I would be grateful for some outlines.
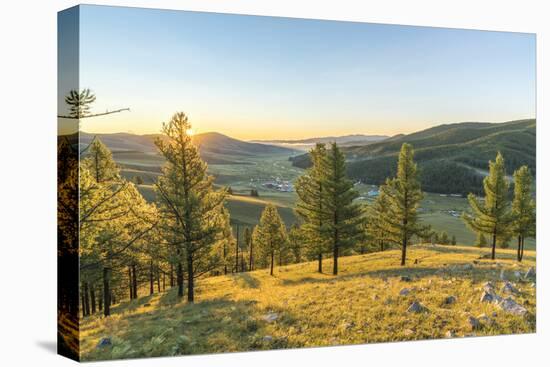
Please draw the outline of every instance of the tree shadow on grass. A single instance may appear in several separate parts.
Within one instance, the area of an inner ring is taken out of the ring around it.
[[[133,358],[231,352],[287,348],[287,339],[268,336],[266,328],[269,324],[263,315],[268,311],[257,308],[256,301],[237,301],[221,298],[189,304],[182,300],[178,303],[172,303],[171,295],[166,294],[165,304],[171,304],[171,307],[161,307],[150,313],[138,313],[127,319],[124,330],[103,330],[104,335],[95,335],[101,337],[112,337],[112,345],[104,348],[96,348],[84,356],[83,360],[105,360],[117,358]],[[276,322],[280,328],[294,324],[295,320],[291,315],[280,309]]]
[[[251,273],[238,273],[233,276],[233,279],[236,284],[241,287],[253,288],[255,289],[259,287],[260,283],[258,279],[250,274]]]

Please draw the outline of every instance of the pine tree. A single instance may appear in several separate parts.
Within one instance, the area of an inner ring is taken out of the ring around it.
[[[485,235],[484,236],[483,232],[477,232],[476,242],[476,246],[482,248],[486,246],[487,246],[487,241]]]
[[[304,241],[304,237],[300,227],[296,224],[293,224],[290,229],[288,236],[289,248],[292,253],[293,257],[293,263],[300,263],[302,260],[302,245]]]
[[[380,187],[378,195],[372,204],[367,207],[367,224],[366,226],[368,235],[376,244],[380,251],[384,251],[386,242],[388,241],[389,234],[387,228],[387,220],[389,203],[386,191],[384,187]]]
[[[102,143],[98,137],[95,137],[87,149],[87,156],[82,163],[89,169],[94,178],[97,183],[102,183],[108,181],[112,181],[120,179],[120,171],[113,158],[110,150]]]
[[[364,217],[360,205],[353,202],[359,195],[354,188],[353,182],[347,178],[344,154],[341,152],[336,143],[332,143],[331,148],[327,153],[326,158],[322,163],[323,171],[322,181],[324,189],[322,197],[322,212],[324,220],[323,234],[329,244],[333,254],[333,275],[338,275],[338,257],[343,250],[352,246],[359,240],[362,234],[361,228]]]
[[[219,191],[213,191],[213,177],[207,174],[207,166],[201,159],[197,148],[188,133],[192,127],[184,113],[180,112],[173,115],[170,121],[163,125],[163,133],[167,139],[158,138],[155,142],[160,152],[164,156],[166,163],[155,187],[159,198],[160,210],[163,220],[162,228],[173,243],[175,254],[178,259],[177,270],[178,296],[183,296],[183,265],[187,275],[187,302],[194,302],[195,278],[212,270],[219,264],[212,262],[212,248],[222,230],[219,218],[226,194],[225,190]]]
[[[453,245],[453,246],[457,244],[456,236],[454,235],[452,235],[451,240],[451,245]]]
[[[495,161],[489,162],[489,175],[483,180],[483,185],[485,196],[484,203],[480,203],[474,194],[468,194],[468,200],[473,214],[468,214],[464,213],[462,217],[465,222],[473,231],[482,233],[491,236],[492,246],[491,258],[495,260],[497,242],[502,239],[509,237],[510,226],[512,218],[510,214],[508,199],[508,193],[509,185],[506,179],[504,159],[499,151]]]
[[[253,271],[253,265],[254,253],[253,248],[252,233],[248,225],[245,229],[244,233],[244,237],[245,245],[248,250],[248,252],[249,266],[248,264],[249,271]]]
[[[513,226],[513,232],[516,237],[518,242],[517,249],[517,259],[520,263],[523,257],[524,249],[524,242],[526,237],[534,236],[536,225],[536,217],[535,202],[531,194],[532,178],[528,166],[523,166],[514,172],[514,198],[512,204]]]
[[[440,240],[441,244],[446,245],[448,245],[450,241],[449,242],[449,237],[446,231],[442,231],[440,236]]]
[[[253,232],[253,241],[258,246],[264,258],[268,258],[270,266],[270,275],[273,275],[275,260],[275,256],[282,248],[287,240],[286,229],[284,224],[276,208],[273,204],[267,204],[261,215],[259,223],[255,228]]]
[[[326,237],[323,233],[325,224],[324,221],[326,216],[324,212],[323,202],[324,188],[324,174],[323,170],[325,166],[324,162],[327,158],[327,152],[324,144],[317,144],[310,152],[310,157],[313,164],[311,168],[307,169],[305,173],[297,179],[295,187],[298,198],[295,211],[297,216],[302,220],[301,231],[308,251],[311,256],[316,258],[318,262],[318,272],[322,274],[322,266],[323,254],[327,251],[328,247]]]
[[[422,236],[426,234],[429,228],[421,225],[417,212],[420,202],[423,197],[420,184],[418,177],[417,166],[414,160],[414,153],[413,148],[410,144],[404,143],[401,148],[398,159],[397,174],[395,178],[387,180],[382,190],[385,190],[388,198],[388,203],[386,219],[386,227],[389,241],[397,244],[401,246],[402,253],[401,258],[401,265],[404,266],[406,262],[407,247],[414,235]]]

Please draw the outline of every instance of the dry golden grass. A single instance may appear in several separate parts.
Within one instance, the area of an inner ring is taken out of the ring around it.
[[[106,318],[92,316],[83,321],[81,332],[83,360],[88,360],[255,350],[441,338],[451,335],[464,336],[535,332],[536,290],[533,282],[516,278],[515,271],[525,273],[529,267],[535,267],[535,252],[527,251],[521,264],[514,261],[514,250],[499,250],[497,261],[478,259],[489,250],[455,246],[415,246],[410,249],[407,267],[399,266],[400,251],[396,250],[341,258],[339,276],[316,274],[316,263],[305,263],[278,268],[273,278],[264,270],[199,280],[195,304],[190,305],[176,299],[174,290],[114,306],[113,316]],[[529,311],[525,316],[512,315],[500,309],[497,305],[480,302],[482,284],[488,280],[494,283],[499,294],[503,283],[501,272],[521,291],[513,298]],[[467,320],[469,316],[479,317],[482,313],[489,316],[481,328],[473,330]],[[414,300],[427,307],[427,312],[410,313],[406,310]],[[105,337],[112,338],[112,347],[97,347],[99,340]],[[451,295],[456,297],[456,304],[444,305],[444,299]],[[405,287],[411,292],[404,297],[398,293]],[[325,269],[331,269],[331,260],[324,260]],[[411,282],[402,281],[400,276],[410,276]]]

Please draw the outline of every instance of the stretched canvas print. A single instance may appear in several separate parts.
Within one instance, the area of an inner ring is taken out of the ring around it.
[[[58,13],[58,346],[60,354],[83,361],[264,350],[526,333],[536,332],[535,149],[535,57],[536,37],[532,34],[101,6],[81,5]]]

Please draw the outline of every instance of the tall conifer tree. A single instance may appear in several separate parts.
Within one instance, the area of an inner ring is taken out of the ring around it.
[[[478,200],[474,194],[468,194],[468,200],[473,214],[468,214],[464,213],[462,217],[465,222],[473,231],[482,233],[490,236],[492,249],[491,258],[495,260],[497,242],[509,238],[510,228],[512,217],[510,213],[508,196],[509,184],[506,179],[504,159],[499,151],[495,159],[497,160],[489,162],[489,175],[483,180],[483,185],[485,196],[483,204]]]
[[[323,210],[324,180],[324,164],[327,154],[325,145],[319,143],[309,152],[312,163],[312,167],[306,170],[305,174],[298,178],[295,185],[298,198],[295,211],[297,215],[302,221],[301,229],[305,243],[311,256],[316,258],[318,262],[318,272],[322,273],[322,265],[323,255],[328,249],[326,238],[323,233],[325,215]]]
[[[270,275],[273,275],[275,259],[275,255],[282,250],[287,240],[286,229],[284,224],[276,208],[273,204],[267,204],[262,213],[259,223],[255,228],[253,234],[253,241],[258,246],[264,257],[268,259],[270,266]]]
[[[514,172],[514,198],[512,203],[513,227],[513,232],[518,241],[517,250],[517,260],[522,261],[524,250],[524,242],[526,237],[534,236],[535,230],[536,216],[535,203],[531,192],[532,178],[528,166],[523,166]]]
[[[352,181],[347,177],[346,172],[345,157],[338,147],[336,143],[332,143],[322,164],[322,182],[324,189],[322,200],[323,205],[322,214],[324,219],[323,232],[326,239],[330,246],[333,256],[333,275],[338,275],[338,258],[343,250],[355,244],[362,234],[361,226],[364,219],[360,205],[353,202],[359,195],[355,189]]]
[[[385,226],[388,240],[401,246],[401,265],[404,266],[406,262],[407,251],[407,247],[410,243],[411,239],[414,235],[421,237],[425,236],[429,229],[427,226],[422,226],[419,219],[417,211],[420,203],[423,197],[417,171],[417,166],[414,160],[414,152],[413,148],[410,144],[404,143],[401,148],[398,160],[397,174],[395,178],[387,180],[385,185],[381,189],[387,197],[388,204],[385,219]]]
[[[161,214],[165,220],[163,230],[167,231],[171,239],[175,240],[174,245],[179,262],[177,268],[178,295],[183,296],[183,265],[187,275],[187,302],[194,303],[194,282],[197,277],[209,271],[219,264],[214,264],[209,261],[212,247],[222,229],[218,219],[226,196],[226,191],[214,191],[213,186],[213,177],[207,174],[207,167],[200,157],[199,152],[188,133],[192,129],[187,117],[183,112],[177,112],[163,127],[164,139],[158,138],[155,142],[160,152],[166,160],[163,173],[159,178],[156,187],[159,198]]]

